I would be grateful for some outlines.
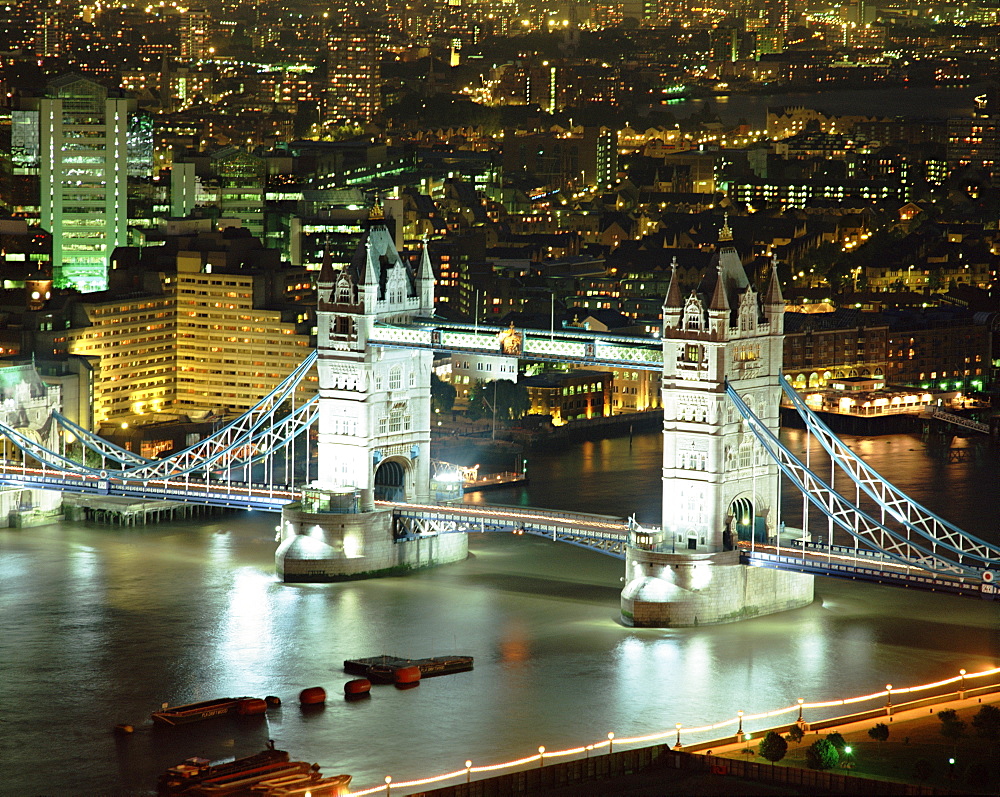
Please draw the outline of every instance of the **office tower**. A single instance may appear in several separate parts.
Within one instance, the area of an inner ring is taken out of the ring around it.
[[[238,219],[242,222],[242,226],[257,238],[264,239],[264,212],[267,165],[265,160],[232,146],[213,155],[214,168],[218,176],[220,189],[219,210],[222,218]]]
[[[379,61],[383,44],[383,35],[379,32],[356,29],[334,31],[329,38],[327,103],[325,117],[327,124],[341,124],[346,123],[363,124],[373,121],[381,112],[381,81]]]
[[[35,37],[35,54],[40,57],[53,58],[66,55],[69,41],[72,16],[68,7],[62,4],[59,0],[54,2],[46,3],[44,7],[37,9],[36,14]]]
[[[39,224],[51,233],[53,242],[53,277],[56,288],[73,287],[85,293],[107,288],[108,257],[115,247],[126,243],[130,200],[129,181],[144,185],[151,175],[152,129],[146,118],[137,112],[135,101],[88,78],[71,73],[51,81],[43,98],[23,98],[13,117],[12,163],[16,174],[37,182]]]
[[[178,8],[180,24],[180,59],[187,63],[207,58],[210,54],[211,16],[204,8]]]

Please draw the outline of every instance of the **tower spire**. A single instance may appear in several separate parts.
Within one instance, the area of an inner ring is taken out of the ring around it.
[[[678,265],[675,255],[671,262],[671,276],[663,307],[667,308],[681,308],[683,305],[677,273]]]
[[[732,232],[728,224],[728,211],[724,215],[724,221],[718,237],[718,241],[720,244],[726,242],[732,242],[733,239]]]
[[[726,291],[721,262],[718,271],[715,285],[709,306],[709,311],[730,311],[731,309]]]

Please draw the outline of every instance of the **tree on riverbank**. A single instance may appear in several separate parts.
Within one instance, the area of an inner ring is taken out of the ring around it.
[[[868,733],[869,737],[879,742],[883,742],[887,740],[889,736],[889,727],[884,723],[879,723],[869,729]]]
[[[948,709],[937,713],[937,717],[941,721],[940,734],[955,744],[965,735],[966,723],[959,718],[955,710]]]
[[[774,731],[769,731],[760,743],[758,749],[760,755],[773,764],[784,758],[787,752],[788,744],[784,738]]]
[[[1000,738],[1000,708],[994,705],[988,704],[982,706],[972,719],[972,725],[979,737],[995,741]]]
[[[452,384],[440,379],[437,375],[432,373],[431,376],[431,398],[432,408],[436,411],[442,413],[449,413],[453,410],[456,397],[456,388]]]
[[[840,755],[836,748],[827,738],[816,740],[806,751],[806,756],[807,764],[811,769],[824,770],[829,769],[836,766],[840,759]]]

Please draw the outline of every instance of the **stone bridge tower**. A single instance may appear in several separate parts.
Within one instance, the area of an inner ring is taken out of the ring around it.
[[[626,587],[622,594],[623,620],[638,626],[683,626],[727,622],[804,605],[812,601],[812,577],[739,565],[737,544],[740,539],[766,541],[778,533],[780,501],[778,467],[763,451],[725,394],[727,380],[774,433],[778,432],[784,305],[776,270],[772,268],[763,298],[751,284],[731,238],[728,223],[723,225],[717,252],[697,289],[683,297],[675,265],[663,309],[663,519],[659,532],[632,534],[627,562]]]
[[[392,509],[377,509],[376,501],[426,502],[430,495],[430,447],[432,351],[368,346],[371,330],[381,321],[404,323],[434,315],[434,276],[426,245],[416,268],[400,258],[389,230],[380,217],[374,219],[351,264],[336,274],[326,260],[317,279],[317,336],[319,392],[318,476],[303,492],[301,503],[289,505],[283,512],[276,566],[286,581],[325,581],[376,575],[463,558],[468,554],[466,536],[455,534],[408,542],[393,542]]]

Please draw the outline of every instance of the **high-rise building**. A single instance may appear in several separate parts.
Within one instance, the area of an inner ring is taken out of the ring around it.
[[[91,400],[94,422],[167,412],[196,414],[228,408],[235,412],[247,411],[269,393],[315,348],[311,334],[315,319],[312,284],[306,270],[281,263],[277,251],[264,249],[259,241],[238,228],[219,232],[194,220],[162,224],[160,233],[151,232],[146,248],[122,247],[114,252],[111,290],[47,304],[48,322],[34,334],[34,351],[46,357],[86,357],[93,379]],[[315,380],[308,380],[299,387],[299,399],[308,399],[315,390]]]
[[[373,121],[381,112],[381,77],[379,61],[383,43],[383,35],[377,32],[358,29],[335,31],[329,36],[328,73],[328,86],[325,119],[328,124],[352,123],[361,124]]]
[[[188,63],[206,58],[210,55],[211,21],[211,15],[203,8],[183,8],[179,10],[180,56],[181,60]]]
[[[37,9],[35,23],[35,54],[40,57],[49,58],[55,58],[67,54],[72,15],[68,6],[63,4],[58,0],[54,0]]]
[[[69,74],[51,81],[43,98],[23,98],[19,109],[14,111],[11,159],[15,174],[37,180],[38,218],[41,226],[53,235],[53,276],[56,287],[74,287],[84,292],[106,289],[109,255],[115,247],[126,243],[130,209],[130,180],[139,185],[150,180],[152,165],[152,127],[145,116],[137,111],[135,100],[81,75]]]

